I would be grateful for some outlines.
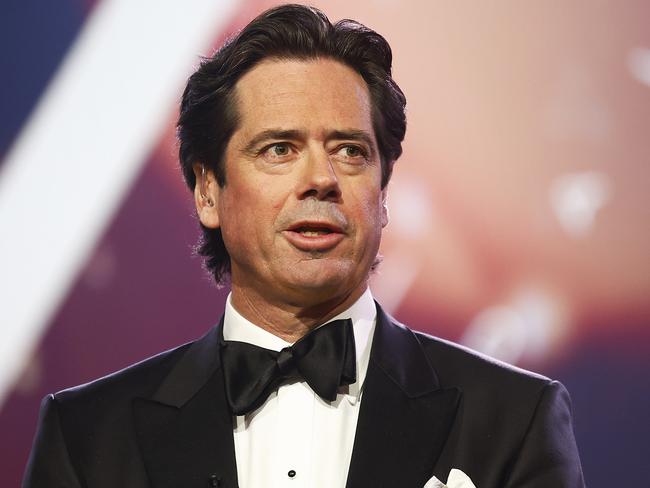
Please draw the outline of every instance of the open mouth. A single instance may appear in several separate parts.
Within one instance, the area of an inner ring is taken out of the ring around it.
[[[291,230],[298,233],[306,237],[314,237],[331,234],[335,231],[329,228],[319,227],[310,227],[304,226],[306,227],[300,227]]]
[[[328,222],[306,222],[304,221],[293,224],[288,230],[302,235],[308,237],[315,237],[332,234],[342,234],[343,232],[341,228]]]
[[[284,234],[291,244],[297,248],[304,251],[325,251],[334,247],[344,239],[345,233],[339,226],[325,222],[303,222],[296,223],[287,229]]]

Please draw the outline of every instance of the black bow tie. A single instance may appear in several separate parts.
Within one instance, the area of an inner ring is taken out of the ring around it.
[[[356,356],[352,321],[347,319],[331,322],[311,332],[294,344],[278,352],[243,342],[233,341],[222,341],[221,356],[227,399],[232,411],[235,415],[243,415],[257,409],[280,384],[287,381],[304,379],[313,390],[324,400],[334,401],[339,387],[356,382]]]

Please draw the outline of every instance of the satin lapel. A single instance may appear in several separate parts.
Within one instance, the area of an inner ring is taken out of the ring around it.
[[[237,487],[237,479],[231,414],[225,399],[223,380],[221,372],[218,344],[222,323],[201,339],[194,343],[151,398],[134,400],[133,407],[137,435],[151,486],[157,488],[177,487],[192,488],[203,488],[214,486],[233,488]]]
[[[442,389],[415,335],[402,325],[393,323],[378,305],[377,323],[373,340],[370,362],[365,382],[347,485],[348,488],[379,487],[421,488],[431,476],[435,465],[452,427],[461,396],[457,388]]]

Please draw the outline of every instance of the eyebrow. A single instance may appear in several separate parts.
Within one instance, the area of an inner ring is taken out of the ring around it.
[[[254,153],[257,146],[267,140],[288,140],[305,139],[307,134],[303,131],[294,129],[284,130],[286,129],[266,129],[255,135],[246,145],[242,151],[245,153]],[[376,153],[375,145],[372,136],[366,131],[354,129],[345,129],[343,130],[335,130],[328,133],[325,140],[350,140],[362,142],[367,145],[370,150],[372,156],[374,157]]]
[[[299,130],[268,129],[255,135],[245,146],[242,151],[245,153],[253,153],[256,147],[261,143],[267,140],[292,140],[304,138],[305,134]]]
[[[327,140],[337,139],[350,140],[362,142],[367,145],[370,151],[370,155],[374,158],[376,152],[373,138],[367,131],[352,129],[348,129],[350,130],[333,131],[328,135]]]

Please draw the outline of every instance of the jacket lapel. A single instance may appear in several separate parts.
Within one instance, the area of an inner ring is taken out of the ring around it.
[[[347,488],[370,487],[422,487],[432,475],[435,463],[440,455],[453,424],[460,399],[460,391],[455,388],[444,389],[440,387],[436,375],[428,361],[415,334],[400,324],[393,322],[377,304],[378,314],[368,370],[365,382],[347,484]]]
[[[221,335],[222,322],[201,339],[193,343],[151,398],[139,398],[134,400],[133,407],[137,436],[151,485],[156,488],[174,487],[201,488],[216,486],[224,488],[234,488],[238,485],[234,448],[232,418],[225,398],[219,353],[219,339]]]

